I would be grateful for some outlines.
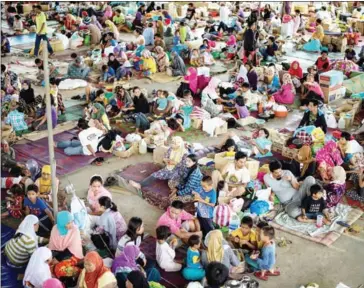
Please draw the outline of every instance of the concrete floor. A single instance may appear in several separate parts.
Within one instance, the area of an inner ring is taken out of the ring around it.
[[[292,244],[285,248],[277,248],[277,264],[283,275],[275,278],[271,277],[268,282],[261,283],[261,288],[294,288],[310,282],[317,282],[321,288],[334,288],[340,281],[351,287],[355,288],[364,283],[364,232],[355,237],[344,235],[329,248],[301,238],[277,230],[277,237],[292,240]],[[129,159],[110,158],[101,167],[93,166],[88,166],[70,175],[65,176],[60,179],[62,185],[67,185],[69,180],[75,187],[78,195],[82,197],[86,196],[89,178],[95,174],[100,174],[105,178],[112,172],[137,162],[152,161],[152,155],[148,154],[141,156],[134,156]],[[152,206],[138,196],[126,191],[113,194],[113,199],[123,216],[127,220],[134,216],[141,217],[145,222],[146,232],[154,235],[156,222],[163,211]],[[164,84],[151,83],[145,80],[130,80],[131,87],[135,85],[147,88],[149,92],[162,87],[167,90],[176,91],[179,82]],[[289,120],[277,122],[269,122],[267,126],[286,127],[293,126],[299,115],[295,112]],[[82,92],[82,88],[75,91],[62,91],[62,95],[67,99]],[[222,141],[218,138],[207,138],[203,145],[217,144]],[[303,60],[303,66],[307,67],[315,61],[312,60]],[[364,228],[364,217],[356,222]],[[227,74],[217,76],[223,80],[227,80]],[[11,57],[2,58],[2,63],[7,63]],[[43,88],[36,87],[36,92],[42,92]]]

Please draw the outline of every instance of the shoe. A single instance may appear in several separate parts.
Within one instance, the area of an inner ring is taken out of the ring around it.
[[[255,271],[254,276],[259,279],[264,281],[268,281],[268,276],[266,275],[263,276],[261,272],[259,271],[260,272],[256,272]]]

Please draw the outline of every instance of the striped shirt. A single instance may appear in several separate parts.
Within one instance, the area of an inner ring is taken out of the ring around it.
[[[191,195],[193,191],[197,192],[201,185],[201,181],[203,177],[203,176],[199,168],[196,168],[189,176],[185,184],[184,185],[180,185],[177,187],[178,189],[177,195],[180,196]]]
[[[6,243],[5,250],[5,254],[9,262],[15,266],[19,267],[26,266],[32,254],[36,250],[37,246],[36,243],[33,239],[26,235],[22,235],[15,238],[15,237],[10,240]],[[38,237],[38,241],[39,243],[43,241],[43,237]]]

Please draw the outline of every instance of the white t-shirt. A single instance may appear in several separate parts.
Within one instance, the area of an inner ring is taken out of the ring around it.
[[[237,170],[235,167],[235,163],[228,163],[227,166],[226,170],[227,174],[226,179],[225,177],[227,183],[242,184],[247,184],[250,180],[250,174],[249,170],[245,167],[242,168]],[[231,176],[235,176],[237,180],[236,182],[234,181],[230,181]]]
[[[123,251],[126,246],[133,245],[139,247],[141,243],[141,238],[142,237],[138,236],[135,241],[131,241],[131,238],[126,234],[124,234],[117,244],[117,248],[116,250],[115,257],[118,257]],[[139,257],[145,259],[145,257],[143,253],[141,252],[140,251]]]
[[[157,240],[156,249],[156,258],[157,262],[161,268],[165,270],[169,268],[170,263],[174,264],[175,252],[168,244],[167,242],[162,243],[164,244],[159,244]]]
[[[136,42],[138,46],[145,45],[145,39],[143,35],[139,35],[136,40]]]
[[[101,141],[100,137],[103,135],[103,131],[100,130],[94,127],[87,128],[89,129],[84,130],[79,133],[78,137],[83,147],[83,153],[86,155],[92,155],[92,154],[87,147],[87,145],[91,145],[91,146],[95,152],[97,151],[97,147],[99,142]]]
[[[231,12],[228,7],[224,6],[220,7],[220,21],[227,25],[228,25],[229,21],[229,16]]]

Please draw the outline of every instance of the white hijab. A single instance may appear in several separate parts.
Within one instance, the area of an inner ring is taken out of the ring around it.
[[[38,237],[35,232],[34,227],[35,224],[39,223],[39,219],[34,215],[30,215],[26,216],[19,226],[15,234],[20,233],[27,236],[31,238],[35,241],[36,245],[37,248],[38,246]]]
[[[30,282],[35,288],[42,288],[44,282],[52,277],[49,265],[45,262],[52,258],[52,253],[50,249],[46,247],[40,247],[33,253],[26,269],[25,274],[23,281],[23,285],[25,286],[26,282]]]
[[[248,72],[245,66],[244,65],[243,63],[240,67],[239,72],[236,79],[239,80],[241,78],[245,79],[244,80],[244,82],[249,82],[248,79],[247,74]]]
[[[203,93],[207,94],[207,96],[213,100],[217,99],[219,97],[216,91],[216,90],[221,82],[221,80],[220,79],[216,77],[212,77],[208,85],[203,91]]]

